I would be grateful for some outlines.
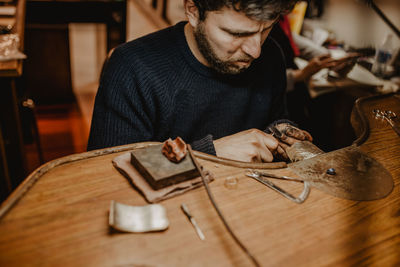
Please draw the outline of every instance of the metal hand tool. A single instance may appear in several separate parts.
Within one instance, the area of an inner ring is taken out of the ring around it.
[[[199,227],[197,223],[193,217],[190,213],[188,207],[187,208],[186,204],[182,203],[181,206],[181,208],[184,213],[188,218],[195,229],[198,235],[201,240],[205,240],[205,237],[202,231]]]
[[[261,172],[254,170],[250,169],[246,171],[245,175],[254,179],[267,186],[273,190],[279,193],[290,200],[296,203],[300,204],[304,202],[307,198],[309,194],[310,190],[310,186],[308,182],[298,179],[286,176],[279,176],[269,173]],[[304,187],[302,193],[297,198],[292,195],[279,187],[275,185],[275,184],[263,177],[293,181],[303,182],[304,183]]]

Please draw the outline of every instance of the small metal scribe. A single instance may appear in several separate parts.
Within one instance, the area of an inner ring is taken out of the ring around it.
[[[181,206],[181,208],[184,213],[190,221],[193,226],[195,229],[197,233],[197,234],[201,240],[205,240],[205,237],[202,231],[199,227],[197,223],[193,217],[190,213],[188,207],[187,208],[186,204],[182,203]]]

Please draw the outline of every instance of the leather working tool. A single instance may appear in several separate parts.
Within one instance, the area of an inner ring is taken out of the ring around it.
[[[185,203],[182,203],[181,206],[181,208],[183,212],[187,217],[195,229],[197,234],[201,240],[205,240],[205,237],[202,231],[198,225],[196,221],[192,215],[191,215],[187,206]]]

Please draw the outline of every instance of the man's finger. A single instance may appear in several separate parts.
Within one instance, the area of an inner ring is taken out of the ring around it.
[[[289,137],[293,137],[300,140],[305,140],[305,135],[302,130],[301,130],[297,128],[292,126],[288,126],[285,131],[285,134]]]
[[[280,147],[286,151],[286,150],[291,146],[285,143],[280,142],[279,145]]]
[[[296,142],[292,139],[287,139],[290,138],[294,138],[303,141],[305,140],[312,141],[313,139],[310,133],[307,132],[289,124],[281,124],[276,126],[276,128],[280,131],[281,135],[279,138],[279,140],[285,143],[290,145]]]
[[[287,136],[286,134],[285,137],[285,138],[280,140],[282,144],[283,143],[284,143],[290,146],[299,141],[299,139]]]
[[[287,154],[285,150],[281,145],[280,143],[277,148],[276,153],[278,154],[278,158],[282,159],[283,160],[288,160],[288,158]]]
[[[302,130],[305,136],[305,139],[311,142],[313,141],[312,135],[308,132],[304,130]]]
[[[335,63],[335,60],[331,58],[326,58],[328,59],[321,60],[320,63],[321,65],[325,65],[329,63]]]
[[[272,162],[274,158],[273,153],[268,149],[260,149],[259,153],[261,161],[262,162]]]
[[[264,144],[268,149],[268,150],[272,151],[276,150],[276,149],[278,145],[278,140],[271,135],[264,132],[259,132],[262,134],[258,137],[260,138],[259,141],[260,144]]]
[[[260,145],[258,149],[259,151],[258,153],[260,158],[262,162],[269,162],[273,161],[273,154],[276,150],[278,146],[279,143],[277,139],[276,139],[271,135],[261,131],[257,132],[257,138],[259,145]]]
[[[316,58],[321,61],[322,60],[328,59],[332,57],[331,56],[330,54],[323,54],[325,55],[321,55]]]

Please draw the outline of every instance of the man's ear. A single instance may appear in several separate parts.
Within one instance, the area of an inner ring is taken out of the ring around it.
[[[197,7],[193,1],[194,0],[184,0],[184,7],[185,13],[188,19],[188,20],[192,27],[196,27],[199,21],[199,12]]]

